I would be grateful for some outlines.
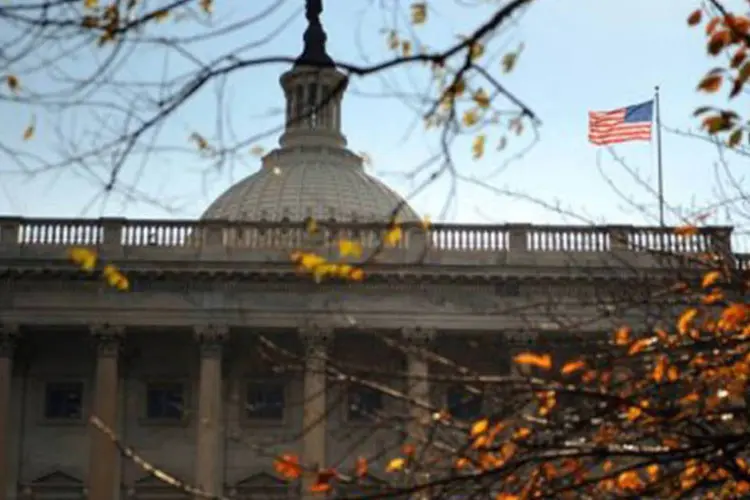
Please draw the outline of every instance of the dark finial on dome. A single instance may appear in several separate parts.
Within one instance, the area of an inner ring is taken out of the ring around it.
[[[335,64],[331,57],[327,54],[325,45],[327,37],[320,20],[320,16],[323,10],[322,4],[322,0],[306,0],[306,17],[308,22],[308,26],[304,34],[304,47],[302,53],[295,62],[295,66],[300,65],[305,65],[319,67],[333,67]]]

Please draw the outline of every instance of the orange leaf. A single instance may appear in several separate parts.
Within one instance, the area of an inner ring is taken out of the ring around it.
[[[402,447],[402,451],[405,455],[409,456],[413,456],[415,454],[416,450],[414,445],[410,444],[406,444]]]
[[[296,479],[300,477],[302,470],[297,456],[289,454],[285,454],[274,461],[274,469],[278,474],[287,479]]]
[[[660,356],[655,364],[652,375],[653,378],[657,383],[663,380],[667,369],[668,363],[666,356]]]
[[[514,362],[521,365],[528,365],[535,366],[539,368],[547,370],[551,368],[552,364],[551,356],[547,354],[541,355],[533,353],[528,352],[519,354],[514,357]]]
[[[717,16],[717,17],[712,18],[707,24],[705,28],[705,31],[707,35],[711,35],[714,31],[718,25],[721,20],[721,18]]]
[[[623,326],[615,332],[615,344],[621,346],[628,344],[630,340],[631,329],[627,326]]]
[[[368,463],[365,457],[359,457],[356,462],[355,470],[357,477],[361,478],[366,476],[368,472]]]
[[[694,26],[700,23],[702,16],[702,12],[699,8],[693,12],[689,16],[687,21],[689,26]]]
[[[657,480],[659,478],[660,474],[660,466],[657,464],[652,464],[648,466],[647,465],[646,471],[649,478],[652,482]]]
[[[709,93],[714,93],[718,91],[721,87],[723,79],[721,75],[713,74],[707,76],[700,82],[697,89]]]
[[[317,474],[315,482],[310,486],[310,491],[314,493],[325,493],[331,490],[332,487],[330,483],[333,479],[337,477],[337,474],[334,469],[323,469],[325,470],[320,470]]]
[[[678,320],[677,325],[678,331],[683,335],[687,333],[690,327],[690,325],[698,313],[698,310],[694,308],[689,308],[683,312]]]
[[[680,227],[675,228],[674,232],[676,235],[683,236],[694,235],[698,234],[698,227],[691,225],[678,226]]]
[[[567,363],[563,366],[561,370],[561,374],[565,375],[569,375],[585,368],[587,364],[581,360],[573,361]]]
[[[646,348],[653,343],[653,338],[648,337],[639,340],[633,343],[628,351],[628,355],[634,355],[642,351]]]

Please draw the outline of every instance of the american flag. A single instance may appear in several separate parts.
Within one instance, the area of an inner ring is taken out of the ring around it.
[[[598,145],[605,145],[640,140],[650,141],[651,137],[654,101],[651,100],[643,103],[608,111],[595,111],[589,112],[589,127],[588,136],[591,143]]]

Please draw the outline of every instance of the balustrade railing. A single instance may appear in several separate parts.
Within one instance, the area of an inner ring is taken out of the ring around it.
[[[374,248],[381,244],[389,228],[383,224],[319,222],[314,232],[303,223],[267,222],[190,221],[178,220],[78,219],[64,220],[46,219],[0,218],[0,248],[42,246],[110,246],[175,248],[224,247],[253,250],[288,250],[312,247],[333,247],[342,238],[358,241],[364,248]],[[730,252],[731,227],[705,227],[682,235],[673,228],[624,226],[576,226],[511,224],[491,225],[434,224],[426,230],[418,224],[405,224],[401,226],[402,236],[395,246],[400,249],[422,248],[428,244],[430,251],[453,252],[603,252],[615,251],[689,253],[717,251]]]

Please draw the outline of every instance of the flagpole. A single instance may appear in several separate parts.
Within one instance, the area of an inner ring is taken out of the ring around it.
[[[659,223],[661,227],[665,227],[664,204],[663,173],[662,162],[662,149],[661,134],[660,111],[659,86],[655,86],[655,100],[654,98],[655,108],[656,140],[657,154],[658,184],[659,212]]]

